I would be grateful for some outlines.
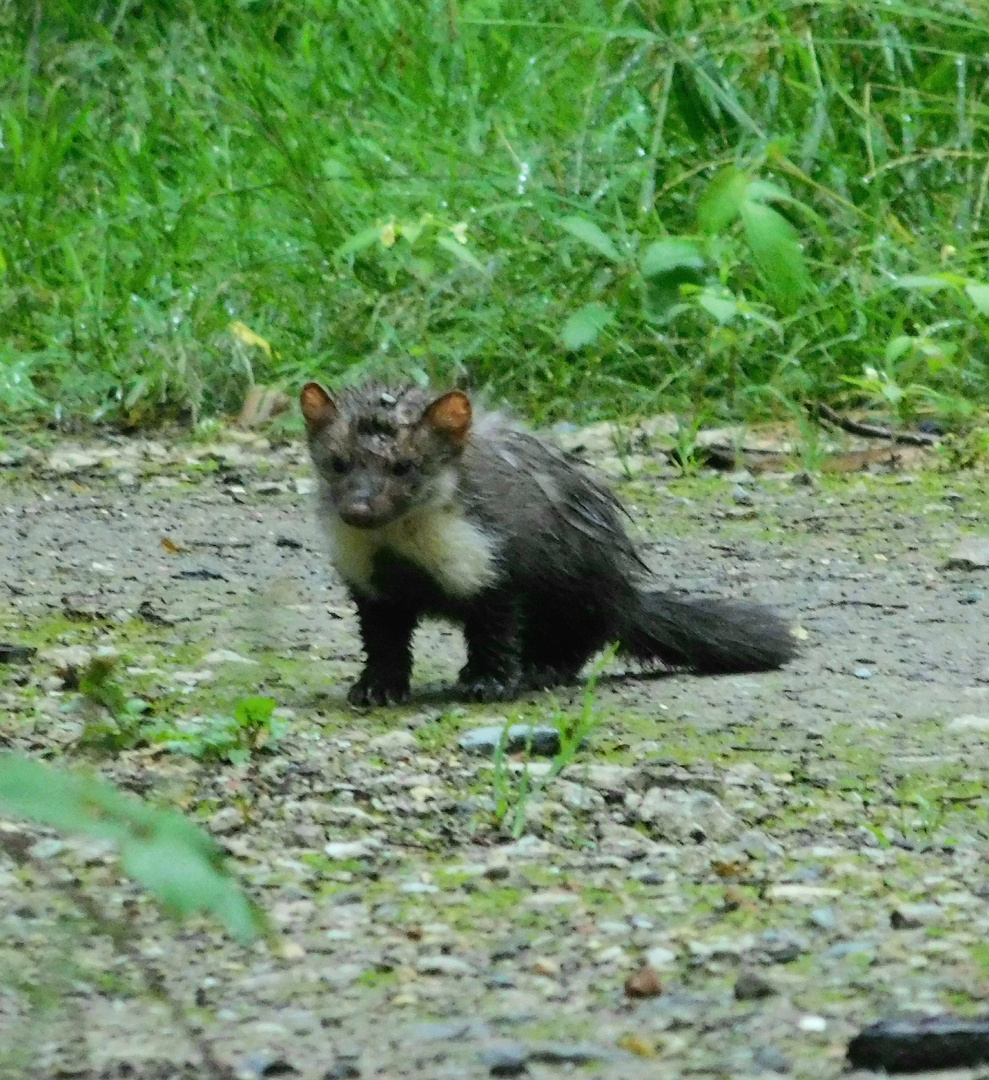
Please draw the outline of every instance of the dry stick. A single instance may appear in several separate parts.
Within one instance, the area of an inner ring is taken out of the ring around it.
[[[24,834],[9,832],[0,827],[0,849],[19,866],[28,867],[52,888],[61,893],[103,934],[109,938],[117,952],[130,960],[139,972],[148,991],[167,1005],[173,1021],[200,1055],[206,1080],[239,1080],[237,1071],[219,1060],[205,1034],[191,1023],[182,1006],[172,995],[160,970],[140,952],[129,931],[123,924],[107,918],[96,903],[73,881],[57,881],[30,855]]]
[[[940,436],[918,432],[898,432],[876,425],[859,422],[842,416],[823,403],[807,403],[806,407],[811,414],[850,433],[866,437],[887,439],[899,444],[929,447],[939,444]]]

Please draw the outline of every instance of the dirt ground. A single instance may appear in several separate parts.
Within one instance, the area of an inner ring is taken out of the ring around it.
[[[926,470],[805,482],[788,475],[676,477],[647,459],[620,485],[659,581],[687,591],[759,598],[782,609],[806,635],[801,657],[779,673],[711,678],[676,672],[642,677],[612,664],[589,696],[580,688],[500,706],[463,706],[443,694],[463,656],[457,632],[430,626],[417,639],[416,697],[408,708],[355,712],[343,698],[360,660],[353,616],[321,553],[301,448],[218,434],[216,443],[174,447],[141,441],[30,449],[15,443],[0,454],[0,640],[39,648],[31,663],[0,665],[0,747],[92,765],[121,786],[189,813],[225,845],[244,883],[282,932],[279,946],[238,947],[206,920],[175,926],[120,875],[107,848],[37,830],[30,871],[0,861],[0,1077],[206,1077],[163,1004],[145,991],[137,972],[68,908],[51,883],[69,874],[112,916],[126,916],[182,1006],[242,1076],[462,1080],[491,1076],[638,1078],[790,1076],[829,1078],[843,1073],[847,1040],[868,1021],[902,1012],[978,1014],[989,989],[986,781],[989,777],[989,569],[947,568],[963,536],[986,530],[986,477]],[[82,738],[95,708],[71,688],[64,648],[114,648],[119,686],[150,705],[143,722],[196,728],[252,693],[274,697],[287,730],[243,764],[201,761],[138,735],[129,747],[97,751]],[[467,730],[516,719],[566,728],[580,718],[592,728],[583,749],[558,777],[519,756],[502,768],[458,745]]]

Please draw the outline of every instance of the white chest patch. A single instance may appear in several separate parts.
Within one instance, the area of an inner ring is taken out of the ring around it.
[[[447,595],[460,599],[472,597],[496,579],[496,538],[466,519],[457,505],[448,504],[416,510],[378,529],[362,529],[349,526],[336,517],[331,519],[328,530],[333,564],[346,583],[372,595],[378,592],[372,584],[375,555],[382,551],[388,551],[421,568]]]

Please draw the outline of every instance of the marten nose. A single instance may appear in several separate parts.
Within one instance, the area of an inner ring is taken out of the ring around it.
[[[340,517],[346,524],[359,528],[369,528],[377,525],[379,516],[374,512],[370,504],[365,501],[350,501],[339,508]]]

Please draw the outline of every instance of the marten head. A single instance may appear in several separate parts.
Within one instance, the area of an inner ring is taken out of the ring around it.
[[[346,524],[360,528],[374,529],[386,525],[412,510],[449,497],[456,482],[453,466],[467,443],[473,411],[465,393],[455,390],[436,398],[416,387],[392,388],[371,385],[347,391],[334,400],[320,384],[311,381],[302,388],[300,399],[311,455],[328,501]]]

